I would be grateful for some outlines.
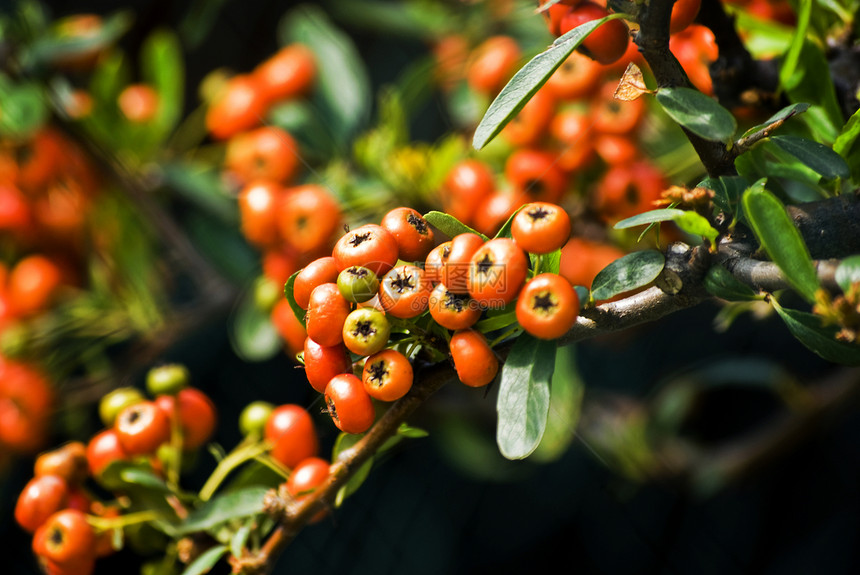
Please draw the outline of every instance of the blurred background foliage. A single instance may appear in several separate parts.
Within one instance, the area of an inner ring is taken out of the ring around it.
[[[10,235],[1,246],[8,266],[36,247],[63,256],[73,278],[51,309],[13,322],[2,334],[4,356],[40,364],[56,388],[56,412],[46,424],[44,445],[89,437],[98,430],[97,399],[117,385],[141,385],[147,367],[162,361],[183,362],[220,409],[216,442],[228,447],[240,440],[235,422],[243,406],[255,400],[308,405],[312,413],[323,410],[264,306],[258,306],[265,264],[260,249],[240,233],[236,183],[221,172],[226,146],[206,132],[206,106],[230,76],[251,70],[283,46],[297,41],[310,47],[320,62],[316,89],[306,97],[281,102],[266,110],[266,123],[288,130],[299,142],[307,182],[321,182],[337,199],[349,224],[376,220],[386,209],[402,203],[423,210],[441,208],[439,190],[450,167],[472,153],[467,136],[490,102],[460,79],[447,87],[435,77],[439,41],[456,33],[471,49],[490,36],[503,33],[517,39],[526,60],[553,40],[531,2],[334,0],[312,3],[139,0],[132,2],[22,2],[3,7],[0,49],[11,64],[0,72],[0,124],[5,139],[28,139],[55,117],[50,138],[89,169],[86,194],[64,187],[67,211],[85,215],[87,222],[44,246]],[[553,563],[582,573],[856,573],[860,564],[855,545],[860,533],[860,471],[856,412],[803,423],[787,444],[767,444],[768,426],[803,407],[811,383],[846,375],[796,342],[773,314],[758,315],[755,303],[725,309],[715,304],[684,311],[655,323],[566,348],[558,357],[548,431],[534,456],[518,463],[502,459],[495,443],[495,389],[482,396],[444,388],[409,423],[430,432],[428,438],[406,441],[381,459],[362,488],[334,515],[304,531],[279,561],[275,573],[515,573]],[[695,183],[705,173],[680,131],[650,104],[650,112],[635,138],[650,160],[675,184]],[[0,485],[0,527],[11,573],[37,572],[28,539],[10,518],[16,495],[31,474],[33,451],[8,451]],[[607,167],[600,162],[578,174],[566,207],[582,217],[582,231],[624,252],[666,241],[613,230],[591,212],[586,193]],[[789,23],[739,12],[755,54],[781,53],[790,41]],[[114,103],[131,82],[154,86],[162,102],[155,117],[144,123],[129,122]],[[92,39],[70,40],[62,25],[68,15],[101,14],[104,23]],[[136,548],[99,562],[97,573],[126,572],[158,554]],[[56,63],[69,54],[80,54],[109,46],[90,73]],[[512,147],[499,137],[480,155],[500,174]],[[92,113],[76,119],[71,103],[78,87],[90,94]],[[202,484],[212,466],[203,454],[189,482]],[[328,448],[337,434],[320,412],[321,437]],[[749,457],[764,444],[768,456]]]

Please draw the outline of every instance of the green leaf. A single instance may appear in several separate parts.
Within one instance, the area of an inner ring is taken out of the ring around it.
[[[228,547],[224,545],[217,545],[208,549],[198,557],[183,571],[182,575],[202,575],[211,571],[222,557],[229,551]]]
[[[560,37],[546,50],[533,58],[515,74],[490,105],[476,129],[471,143],[475,149],[480,150],[501,131],[508,122],[516,115],[552,74],[585,39],[591,32],[608,20],[627,17],[623,14],[617,13],[606,17],[588,22],[577,27]]]
[[[124,482],[137,485],[153,491],[157,491],[169,493],[170,489],[163,480],[159,477],[150,469],[134,467],[128,467],[120,470],[119,475]]]
[[[804,39],[798,62],[791,77],[781,80],[791,102],[805,102],[813,104],[803,116],[804,121],[813,131],[817,140],[825,142],[834,142],[844,122],[831,76],[828,61],[821,48],[809,39]]]
[[[860,346],[835,339],[837,328],[833,326],[822,326],[822,317],[812,314],[796,310],[782,308],[775,299],[771,299],[771,303],[792,334],[806,347],[827,361],[847,365],[860,365]]]
[[[235,557],[240,557],[246,545],[252,530],[256,522],[255,518],[249,518],[234,534],[230,541],[230,552]]]
[[[214,497],[198,508],[192,511],[184,521],[178,525],[176,532],[180,535],[186,535],[194,532],[211,530],[228,521],[236,519],[243,519],[263,512],[263,499],[269,488],[260,486],[252,486],[233,491]]]
[[[230,342],[235,353],[245,361],[252,362],[262,361],[272,358],[283,349],[283,342],[277,330],[272,323],[269,313],[259,308],[255,301],[253,289],[248,289],[243,295],[230,319]]]
[[[524,204],[517,207],[498,231],[494,237],[495,238],[501,238],[503,237],[508,238],[512,237],[511,230],[512,224],[515,217],[525,206]]]
[[[344,148],[361,127],[368,121],[372,105],[370,81],[363,62],[359,56],[359,50],[348,36],[332,24],[324,11],[317,5],[303,4],[288,13],[279,25],[279,39],[282,45],[298,42],[309,47],[315,55],[319,64],[315,90],[312,99],[314,103],[321,111],[328,127]]]
[[[48,107],[42,92],[38,85],[28,82],[16,84],[9,80],[6,76],[0,75],[0,100],[3,104],[0,108],[0,136],[16,139],[27,138],[37,131],[48,119]]]
[[[833,151],[846,158],[848,153],[860,136],[860,108],[852,114],[848,121],[843,127],[833,146]]]
[[[477,322],[474,327],[483,333],[488,333],[509,327],[516,322],[516,313],[513,305],[499,309],[495,308],[487,312],[485,318]]]
[[[770,138],[773,143],[796,158],[822,176],[829,179],[842,178],[846,179],[850,177],[849,167],[843,157],[828,147],[812,140],[791,136],[774,136]]]
[[[373,465],[374,459],[375,458],[371,457],[361,465],[344,485],[339,490],[335,497],[334,503],[335,507],[340,507],[347,497],[355,493],[368,477]],[[335,461],[340,453],[354,446],[363,436],[363,434],[356,434],[340,433],[333,448],[332,461]]]
[[[162,29],[154,32],[148,36],[141,48],[141,73],[143,81],[151,85],[158,92],[159,100],[156,115],[148,124],[155,133],[157,142],[164,139],[175,127],[182,115],[184,106],[184,94],[185,74],[183,56],[178,38],[172,31]]]
[[[625,229],[648,224],[673,220],[678,217],[682,216],[685,212],[683,210],[671,208],[652,210],[638,214],[620,221],[613,225],[613,229]]]
[[[497,413],[498,417],[496,438],[501,454],[508,459],[521,459],[527,457],[536,449],[542,438],[545,431],[550,401],[550,384],[554,369],[557,346],[556,341],[539,339],[525,333],[517,338],[502,369],[497,405]]]
[[[684,211],[682,215],[674,219],[674,222],[684,231],[690,234],[704,237],[708,239],[712,244],[715,243],[719,233],[704,216],[692,211]]]
[[[704,279],[704,287],[710,294],[716,297],[730,301],[746,301],[759,300],[764,297],[757,293],[751,288],[739,280],[721,265],[718,264],[711,267],[708,271]]]
[[[787,52],[782,59],[779,74],[780,85],[789,86],[796,79],[801,53],[805,44],[807,32],[809,25],[812,6],[812,0],[799,0],[799,6],[794,36]]]
[[[848,291],[853,283],[860,282],[860,255],[855,255],[846,258],[840,262],[835,273],[835,280],[845,293]]]
[[[663,269],[665,262],[663,254],[655,250],[645,250],[629,253],[610,264],[596,275],[592,283],[592,297],[596,300],[606,300],[625,292],[645,286],[657,278]]]
[[[768,255],[781,270],[787,282],[810,303],[815,302],[815,292],[820,287],[816,272],[808,250],[798,230],[793,224],[782,203],[770,192],[764,189],[749,188],[743,196],[742,202],[745,214],[757,237]]]
[[[294,286],[297,275],[302,271],[300,270],[292,274],[285,284],[284,289],[284,294],[294,314],[306,328],[306,311],[300,307],[295,299],[294,292]]]
[[[803,102],[789,105],[785,107],[773,115],[764,122],[749,129],[741,137],[746,138],[769,128],[774,124],[785,121],[790,118],[798,114],[805,112],[810,108],[810,104]]]
[[[239,226],[239,217],[235,199],[230,197],[222,182],[219,171],[208,164],[202,162],[176,161],[161,165],[165,184],[171,188],[188,201],[207,213],[219,219],[222,223],[232,226]]]
[[[446,213],[438,211],[431,211],[423,215],[429,224],[439,229],[442,233],[451,238],[462,233],[473,233],[480,236],[486,241],[489,239],[487,236],[477,231],[463,223],[454,217]]]
[[[735,215],[737,211],[737,206],[744,191],[749,185],[748,180],[741,176],[722,176],[716,179],[707,178],[698,185],[714,191],[714,202],[718,210],[727,215]]]
[[[659,88],[656,96],[657,100],[672,119],[695,134],[707,140],[727,142],[731,141],[737,126],[734,116],[712,98],[694,89],[683,87]]]

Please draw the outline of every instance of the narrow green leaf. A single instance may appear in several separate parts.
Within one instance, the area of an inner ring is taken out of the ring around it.
[[[658,101],[669,116],[674,120],[695,134],[707,140],[727,142],[731,140],[737,127],[736,121],[733,115],[712,98],[694,89],[682,87],[660,88],[656,95]]]
[[[745,138],[769,128],[779,122],[783,122],[794,116],[807,111],[810,107],[809,103],[802,102],[800,103],[790,104],[773,115],[764,122],[749,129],[741,136]]]
[[[580,45],[591,32],[608,20],[627,17],[625,14],[616,13],[609,16],[580,25],[559,38],[546,50],[533,58],[515,74],[490,105],[476,129],[471,143],[475,149],[480,150],[501,131],[504,127],[522,108],[572,52]]]
[[[736,278],[727,270],[722,266],[718,264],[711,267],[708,271],[704,279],[704,287],[710,294],[716,297],[730,301],[750,301],[762,299],[762,295],[758,294],[751,288]]]
[[[156,115],[150,123],[152,129],[158,132],[159,139],[166,137],[175,127],[182,115],[184,104],[185,71],[182,51],[177,36],[171,31],[164,29],[153,32],[145,41],[141,49],[141,72],[143,80],[157,91],[159,99]]]
[[[685,212],[683,210],[671,208],[652,210],[638,214],[620,221],[613,225],[613,229],[625,229],[648,224],[673,220],[678,217],[682,216]]]
[[[297,275],[302,271],[300,270],[291,275],[284,287],[284,294],[293,312],[302,324],[302,325],[306,327],[306,313],[297,302],[294,295],[294,286]]]
[[[840,262],[835,273],[835,279],[838,285],[846,292],[851,288],[852,284],[860,282],[860,255],[855,255],[846,258]]]
[[[809,26],[813,0],[799,0],[799,6],[794,36],[787,52],[782,60],[779,72],[779,78],[781,86],[789,86],[796,79],[796,73],[800,60],[800,56],[806,40],[806,34]]]
[[[538,446],[545,430],[550,400],[550,384],[555,364],[556,342],[538,339],[525,333],[517,338],[502,369],[497,406],[498,421],[496,438],[501,454],[508,459],[522,459],[531,454]]]
[[[263,512],[263,499],[269,488],[260,486],[251,486],[216,496],[189,514],[185,521],[178,525],[176,532],[180,535],[184,535],[200,531],[210,530],[230,520],[245,518]]]
[[[798,159],[804,164],[822,176],[829,179],[840,178],[848,178],[850,174],[849,168],[844,158],[827,146],[811,140],[792,136],[773,136],[770,140],[782,149]]]
[[[715,243],[719,233],[704,216],[692,211],[684,211],[682,215],[674,218],[675,223],[684,231],[690,234],[704,237],[708,239],[711,243]]]
[[[321,7],[311,4],[303,4],[287,13],[279,27],[279,40],[283,46],[296,42],[306,45],[313,51],[319,63],[317,81],[312,100],[322,112],[328,127],[338,138],[339,144],[346,146],[357,132],[369,119],[372,105],[370,81],[365,65],[358,55],[359,51],[349,36],[333,25]]]
[[[233,556],[240,557],[242,554],[252,529],[256,521],[256,518],[249,518],[234,534],[230,541],[230,551]]]
[[[495,238],[507,237],[508,238],[512,237],[511,233],[511,229],[513,221],[517,213],[522,210],[526,206],[523,204],[518,207],[508,218],[501,228],[499,230],[494,237]]]
[[[163,480],[156,475],[151,469],[129,467],[121,470],[119,474],[121,479],[128,483],[138,485],[153,491],[170,492],[170,489]]]
[[[183,571],[182,575],[202,575],[211,571],[222,557],[229,551],[228,547],[224,545],[217,545],[205,551],[198,557]]]
[[[597,274],[592,283],[592,297],[597,300],[606,300],[622,293],[642,287],[656,279],[663,269],[665,262],[663,254],[655,250],[644,250],[630,253],[611,263]]]
[[[827,361],[847,365],[860,365],[860,346],[835,339],[837,328],[833,326],[823,326],[821,317],[813,314],[796,310],[783,308],[772,298],[771,303],[792,334],[806,347]]]
[[[798,230],[793,224],[784,207],[777,197],[767,190],[750,188],[743,196],[742,203],[746,216],[763,247],[770,257],[783,273],[788,283],[810,303],[815,301],[815,293],[819,286],[819,281],[808,250]]]
[[[809,39],[804,39],[798,61],[793,76],[781,81],[790,101],[811,103],[810,107],[803,117],[804,122],[813,130],[816,140],[824,142],[833,142],[839,134],[844,121],[831,75],[828,60],[819,44]]]
[[[488,333],[506,328],[512,325],[516,322],[516,316],[515,309],[511,309],[516,306],[511,305],[501,309],[502,310],[494,309],[489,311],[484,319],[480,320],[474,327],[483,333]]]
[[[841,155],[842,157],[847,159],[848,154],[860,135],[860,108],[849,118],[849,120],[843,127],[833,146],[833,151]]]
[[[482,237],[485,241],[489,239],[487,236],[477,231],[463,223],[454,217],[446,213],[438,211],[431,211],[423,215],[429,224],[435,227],[450,238],[452,238],[462,233],[473,233]]]

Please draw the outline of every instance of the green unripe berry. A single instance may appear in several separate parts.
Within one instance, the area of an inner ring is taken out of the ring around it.
[[[99,403],[99,416],[105,427],[111,427],[119,413],[125,408],[145,401],[146,399],[142,392],[136,388],[130,387],[122,387],[114,390],[103,396]]]
[[[176,395],[179,391],[188,386],[190,378],[189,372],[185,366],[180,364],[165,364],[149,370],[146,380],[146,387],[148,392],[153,398],[162,395]]]
[[[346,300],[355,303],[360,303],[365,302],[371,299],[376,295],[379,288],[379,280],[375,272],[367,268],[360,266],[354,265],[346,268],[339,273],[337,280],[337,285],[340,292]]]
[[[273,404],[263,401],[254,401],[246,406],[241,413],[239,419],[239,428],[241,433],[246,436],[262,437],[266,423],[274,408]]]

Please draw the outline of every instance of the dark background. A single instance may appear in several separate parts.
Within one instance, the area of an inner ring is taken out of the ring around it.
[[[556,463],[496,462],[504,471],[496,480],[472,477],[450,461],[434,435],[433,413],[464,395],[483,392],[458,388],[444,389],[415,415],[414,425],[430,430],[428,438],[407,441],[382,459],[361,489],[323,521],[304,530],[279,560],[275,573],[356,574],[481,574],[532,573],[553,564],[559,572],[606,574],[847,574],[860,572],[860,425],[855,408],[840,419],[832,420],[749,477],[703,499],[666,483],[635,484],[624,479],[601,463],[581,439]],[[579,367],[588,390],[586,398],[601,390],[641,397],[682,366],[710,360],[758,357],[778,362],[809,386],[831,368],[792,339],[778,320],[742,320],[723,335],[711,329],[715,309],[707,306],[677,314],[619,339],[578,345]],[[197,385],[209,393],[219,406],[221,422],[216,440],[228,448],[238,440],[237,420],[240,409],[252,400],[319,405],[301,373],[284,356],[252,365],[234,356],[227,336],[226,317],[215,317],[207,327],[171,350],[164,359],[185,362]],[[186,56],[189,98],[205,74],[217,66],[247,71],[277,48],[274,26],[292,2],[227,2],[205,42]],[[769,420],[774,405],[755,391],[737,390],[715,395],[703,409],[695,431],[716,443]],[[32,473],[32,460],[19,460],[0,480],[0,537],[5,554],[3,573],[36,573],[29,537],[10,520],[15,498]],[[424,47],[418,40],[388,39],[349,29],[348,23],[337,23],[353,34],[376,86],[388,81]],[[137,15],[135,28],[122,42],[131,54],[150,30],[160,25],[177,26],[190,6],[188,2],[140,0],[129,5]],[[136,569],[141,556],[125,551],[97,563],[97,573],[126,573]],[[55,15],[90,11],[107,14],[118,7],[112,2],[51,2]],[[431,105],[414,126],[417,136],[431,138],[441,121],[439,108]],[[336,434],[325,416],[319,418],[323,444],[329,448]],[[202,483],[209,468],[204,458],[189,484]],[[495,401],[491,393],[483,401],[491,412]]]

